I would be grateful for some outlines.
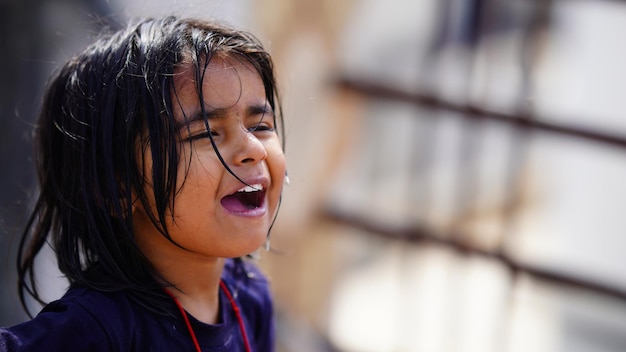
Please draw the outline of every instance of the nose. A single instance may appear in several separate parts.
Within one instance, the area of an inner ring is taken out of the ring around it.
[[[259,162],[266,159],[267,155],[267,151],[265,147],[261,141],[252,133],[245,131],[241,136],[240,142],[237,147],[234,157],[234,161],[237,165],[252,164]]]

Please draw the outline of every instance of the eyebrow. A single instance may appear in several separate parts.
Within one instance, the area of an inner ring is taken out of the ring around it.
[[[197,122],[208,120],[213,121],[227,118],[230,108],[215,108],[213,109],[205,109],[204,114],[202,110],[194,111],[193,113],[185,116],[191,116],[187,119],[177,124],[177,129],[188,127]],[[257,115],[268,115],[272,117],[274,116],[274,112],[269,103],[265,102],[266,103],[252,104],[247,107],[245,111],[245,118]]]
[[[274,112],[272,108],[269,104],[270,103],[265,102],[264,104],[254,104],[249,106],[246,110],[246,116],[263,115],[269,115],[274,116]]]

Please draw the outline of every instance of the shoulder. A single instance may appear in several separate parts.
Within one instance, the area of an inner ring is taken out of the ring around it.
[[[254,263],[250,261],[236,259],[227,261],[224,272],[223,279],[239,306],[246,322],[246,327],[257,350],[264,351],[274,351],[274,323],[273,306],[268,279]]]
[[[234,291],[233,294],[238,297],[238,301],[243,305],[248,305],[252,308],[264,310],[268,309],[272,310],[272,301],[270,291],[270,287],[268,279],[254,262],[240,259],[234,259],[226,261],[223,278],[229,289]]]
[[[67,293],[60,299],[45,306],[39,314],[31,320],[13,327],[0,330],[0,345],[3,351],[38,350],[54,351],[71,350],[107,351],[119,349],[119,342],[124,339],[123,335],[128,334],[119,323],[124,320],[125,310],[129,312],[128,302],[124,294],[118,293],[109,294],[82,287],[69,288]]]

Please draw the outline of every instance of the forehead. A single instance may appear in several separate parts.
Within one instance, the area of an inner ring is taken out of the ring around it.
[[[230,57],[216,57],[212,58],[206,68],[201,65],[200,72],[196,73],[196,68],[191,64],[185,64],[175,71],[174,84],[174,103],[179,102],[183,109],[187,106],[199,104],[198,78],[203,80],[200,87],[203,101],[207,108],[223,109],[234,107],[244,99],[265,99],[265,89],[259,73],[252,65],[244,60]]]

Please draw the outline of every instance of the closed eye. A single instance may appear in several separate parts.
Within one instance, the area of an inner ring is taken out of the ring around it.
[[[190,142],[198,140],[212,137],[214,138],[219,136],[219,134],[217,132],[213,131],[205,131],[205,132],[190,136],[185,139],[185,141]]]
[[[265,123],[260,123],[248,128],[249,133],[250,132],[263,132],[267,131],[272,132],[274,131],[274,128],[272,126]]]

